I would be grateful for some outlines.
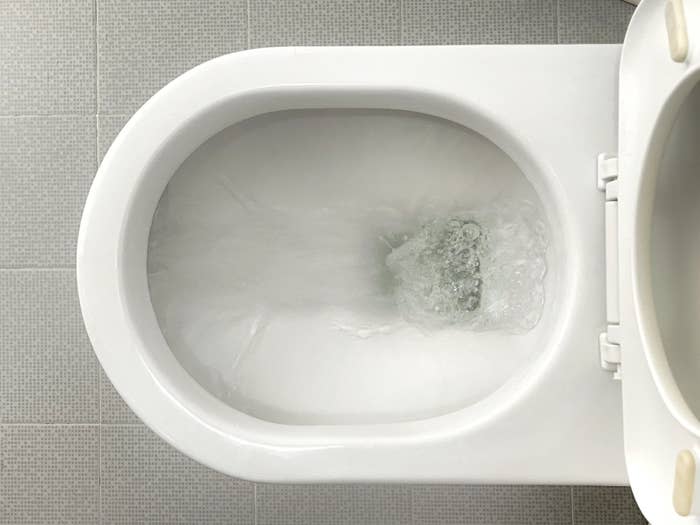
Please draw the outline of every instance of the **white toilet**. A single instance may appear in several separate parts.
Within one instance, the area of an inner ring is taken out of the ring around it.
[[[644,0],[637,9],[623,45],[295,48],[260,49],[223,56],[194,68],[162,89],[131,118],[106,154],[88,197],[81,224],[77,259],[80,300],[87,331],[106,374],[132,409],[165,440],[198,461],[227,474],[259,481],[631,484],[643,514],[654,524],[700,523],[700,328],[700,237],[695,226],[700,218],[700,2]],[[395,302],[390,258],[409,237],[467,212],[488,226],[490,243],[500,235],[533,265],[501,259],[500,269],[518,277],[509,288],[481,262],[480,306],[470,306],[466,324],[427,326],[404,314],[416,304]],[[498,286],[513,301],[493,315],[485,306],[504,302],[487,294]]]

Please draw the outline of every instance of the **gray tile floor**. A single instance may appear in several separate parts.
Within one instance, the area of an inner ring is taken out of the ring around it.
[[[83,202],[97,164],[129,115],[158,89],[185,70],[211,57],[245,48],[276,45],[548,43],[620,42],[633,8],[619,0],[176,0],[161,2],[144,0],[5,0],[0,3],[0,395],[0,524],[100,523],[417,524],[644,524],[628,488],[543,486],[257,485],[220,475],[185,458],[147,429],[119,398],[96,361],[82,327],[75,289],[75,240]]]

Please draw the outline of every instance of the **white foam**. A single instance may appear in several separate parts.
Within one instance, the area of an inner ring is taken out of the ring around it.
[[[503,330],[515,333],[525,332],[533,328],[541,317],[544,301],[544,280],[546,269],[546,250],[547,244],[545,224],[533,205],[526,201],[504,201],[477,209],[454,212],[446,217],[435,217],[426,222],[421,229],[392,251],[387,258],[387,264],[394,275],[396,282],[394,294],[404,319],[431,327],[455,325],[474,330]]]

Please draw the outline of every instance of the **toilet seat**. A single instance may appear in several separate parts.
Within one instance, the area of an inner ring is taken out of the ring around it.
[[[690,409],[675,381],[668,361],[654,304],[650,255],[653,248],[650,241],[656,181],[665,143],[683,102],[700,80],[700,60],[696,39],[700,32],[700,5],[696,2],[685,1],[685,21],[690,39],[690,48],[686,58],[678,63],[671,58],[665,21],[666,3],[647,0],[638,7],[630,24],[623,49],[620,68],[618,213],[619,234],[619,326],[612,325],[619,338],[620,346],[626,465],[633,492],[646,518],[655,524],[700,523],[700,475],[696,477],[691,517],[680,517],[672,505],[676,459],[681,450],[691,450],[697,458],[700,451],[700,422]],[[608,314],[609,322],[617,316]],[[672,6],[681,2],[668,2]]]
[[[78,243],[77,269],[80,300],[87,331],[105,372],[131,408],[164,439],[193,458],[227,474],[262,481],[385,481],[631,484],[644,514],[654,523],[700,523],[699,518],[679,518],[671,504],[675,456],[683,448],[699,452],[700,425],[678,391],[665,356],[654,311],[648,255],[653,193],[653,172],[676,111],[698,77],[700,62],[692,37],[686,62],[673,62],[669,56],[662,1],[645,0],[634,15],[619,64],[620,46],[491,46],[477,47],[291,48],[254,50],[220,57],[191,70],[161,90],[134,115],[105,156],[86,203]],[[557,256],[561,258],[560,286],[568,292],[557,297],[558,319],[546,346],[531,367],[479,403],[442,416],[417,421],[372,425],[283,425],[257,419],[219,401],[200,386],[174,358],[158,326],[148,293],[146,247],[153,212],[171,175],[192,151],[215,133],[246,118],[278,110],[330,107],[410,110],[444,118],[479,132],[504,150],[522,169],[546,203],[557,230]],[[700,4],[686,1],[688,34],[700,34]],[[599,184],[608,191],[605,207],[595,185],[595,158],[599,158]],[[622,408],[618,384],[599,365],[621,375]],[[600,332],[601,363],[596,352],[596,338]],[[619,126],[611,117],[619,107]],[[619,105],[615,98],[620,74]]]

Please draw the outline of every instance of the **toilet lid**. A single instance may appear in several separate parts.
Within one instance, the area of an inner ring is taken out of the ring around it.
[[[681,279],[688,279],[663,262],[681,254],[670,251],[667,257],[662,247],[674,244],[658,242],[658,236],[682,213],[683,205],[662,208],[661,201],[674,203],[658,193],[668,186],[669,166],[681,166],[667,157],[700,144],[700,122],[695,128],[692,122],[680,131],[674,127],[682,115],[689,115],[686,101],[700,99],[700,69],[700,3],[696,0],[644,0],[636,10],[626,36],[621,58],[619,97],[619,150],[617,159],[606,157],[599,159],[599,180],[603,187],[607,181],[606,211],[608,282],[608,331],[601,336],[601,350],[609,366],[618,364],[622,382],[625,452],[629,480],[638,503],[646,518],[653,524],[700,523],[700,472],[693,478],[696,463],[700,468],[700,387],[693,387],[693,370],[700,370],[700,347],[694,346],[688,334],[673,331],[674,324],[667,322],[673,308],[692,321],[693,315],[700,322],[698,303],[683,302],[683,297],[700,296],[700,291],[691,293],[698,279],[684,282],[686,293],[671,293]],[[680,150],[669,150],[671,132],[680,142]],[[688,153],[688,159],[699,159],[700,155]],[[699,178],[698,163],[685,170],[694,169]],[[700,386],[700,373],[694,377]],[[663,289],[664,278],[670,285]]]

